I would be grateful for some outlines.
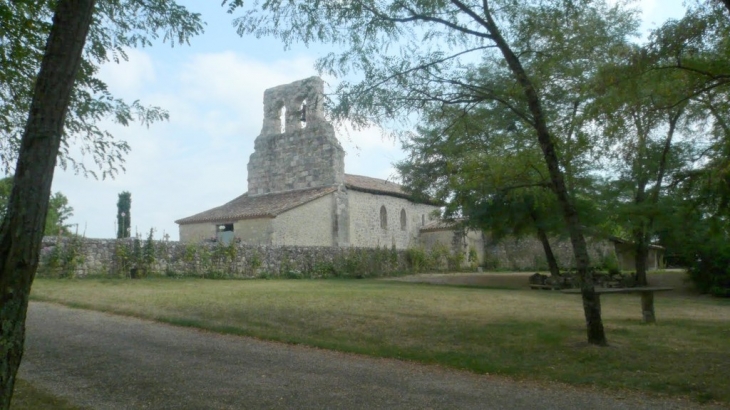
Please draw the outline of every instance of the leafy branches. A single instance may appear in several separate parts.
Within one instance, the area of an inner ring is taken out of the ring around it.
[[[167,112],[160,108],[144,106],[139,101],[127,102],[112,95],[105,83],[98,78],[99,67],[104,63],[126,61],[128,48],[150,46],[156,39],[182,44],[187,42],[190,37],[202,32],[202,23],[198,14],[192,13],[172,0],[105,0],[98,1],[65,122],[64,131],[58,162],[64,168],[69,167],[79,173],[96,177],[112,177],[123,168],[124,156],[131,149],[126,142],[116,138],[99,123],[106,119],[124,126],[136,121],[144,125],[169,118]],[[0,2],[0,85],[0,165],[8,172],[12,172],[30,104],[33,86],[50,28],[50,19],[56,5],[52,0],[30,1]]]

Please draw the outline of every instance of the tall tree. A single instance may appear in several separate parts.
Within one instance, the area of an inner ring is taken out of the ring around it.
[[[718,87],[713,90],[696,97],[690,105],[689,115],[695,121],[704,121],[705,128],[696,127],[686,134],[691,135],[694,150],[689,151],[692,155],[693,165],[675,174],[669,187],[671,195],[663,199],[665,212],[658,215],[657,234],[671,256],[671,262],[689,268],[690,278],[699,290],[719,296],[730,297],[730,117],[730,96],[727,88]]]
[[[603,72],[597,76],[597,82],[602,90],[601,97],[594,100],[591,108],[596,114],[594,127],[600,135],[602,149],[605,154],[606,174],[614,176],[608,186],[611,193],[610,200],[614,207],[615,219],[633,241],[637,284],[647,286],[647,266],[650,243],[655,234],[657,217],[660,212],[661,197],[665,192],[667,180],[675,173],[685,168],[689,159],[685,156],[682,162],[682,142],[678,136],[681,129],[688,130],[687,112],[689,101],[674,92],[685,83],[685,73],[677,70],[653,70],[638,47],[632,46],[626,54],[625,61],[615,66],[605,67]]]
[[[0,342],[0,408],[9,409],[16,375],[22,357],[25,332],[25,320],[31,284],[37,267],[43,229],[48,208],[51,185],[65,118],[88,31],[92,21],[94,6],[94,0],[59,0],[36,84],[26,128],[22,138],[7,214],[0,229]]]
[[[331,54],[318,61],[318,68],[328,74],[345,77],[356,71],[363,81],[342,81],[336,90],[337,102],[332,112],[335,119],[346,118],[361,126],[373,121],[384,123],[411,118],[430,106],[458,105],[466,109],[486,102],[502,104],[518,117],[522,125],[530,130],[533,140],[540,148],[551,185],[570,237],[581,282],[581,291],[589,344],[606,345],[599,298],[595,291],[582,223],[566,183],[563,159],[569,158],[561,148],[561,138],[575,103],[565,95],[582,90],[583,79],[595,70],[595,57],[609,55],[616,44],[626,41],[626,35],[637,27],[636,19],[620,5],[610,6],[602,0],[590,1],[552,0],[515,2],[510,0],[388,1],[321,2],[315,0],[299,2],[273,0],[256,4],[235,21],[240,34],[275,35],[288,43],[296,41],[329,43],[344,47],[344,52]],[[607,42],[590,42],[582,36],[596,34],[615,40]],[[243,5],[243,0],[228,1],[230,12]],[[554,105],[551,98],[562,94],[562,104]]]
[[[127,238],[131,236],[131,192],[123,191],[118,195],[117,210],[117,238]]]
[[[409,157],[396,165],[405,187],[414,197],[427,196],[444,204],[442,217],[446,219],[460,218],[468,227],[488,232],[495,241],[507,236],[520,237],[534,234],[542,244],[549,270],[554,275],[559,275],[559,268],[547,235],[559,231],[563,226],[559,217],[560,211],[550,189],[550,184],[544,164],[540,157],[540,150],[526,134],[512,113],[498,105],[475,110],[468,115],[461,110],[445,108],[429,114],[417,129],[417,134],[404,141],[403,146]]]

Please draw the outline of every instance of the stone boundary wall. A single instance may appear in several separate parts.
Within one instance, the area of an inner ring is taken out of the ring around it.
[[[487,237],[485,241],[485,259],[483,263],[487,269],[514,270],[524,271],[529,270],[547,270],[548,266],[542,244],[538,239],[530,237],[517,239],[513,238],[504,238],[496,242],[491,238]],[[608,240],[593,239],[586,237],[591,264],[595,266],[601,266],[607,263],[618,263],[614,244]],[[551,247],[561,269],[567,269],[575,266],[575,260],[571,243],[569,239],[550,238]]]
[[[330,277],[343,276],[364,277],[376,275],[387,276],[410,271],[407,252],[391,249],[277,246],[262,246],[233,243],[229,245],[208,242],[193,244],[169,241],[134,239],[102,239],[45,237],[43,241],[38,275],[49,277],[82,277],[92,275],[117,276],[139,276],[150,275],[247,278],[262,277]]]
[[[451,261],[448,249],[435,248],[428,250],[417,248],[401,249],[379,248],[275,246],[265,246],[234,243],[227,245],[209,242],[190,244],[173,241],[137,239],[93,239],[77,237],[45,237],[43,241],[38,275],[49,277],[82,277],[92,275],[127,277],[153,275],[231,278],[280,277],[362,277],[385,276],[426,271],[441,271],[460,264]],[[496,242],[486,239],[484,260],[482,264],[486,269],[511,270],[547,270],[547,265],[542,246],[536,239],[526,238],[520,240],[506,239]],[[594,266],[605,265],[607,260],[616,258],[614,246],[610,241],[589,241],[589,252]],[[566,269],[575,265],[569,240],[550,240],[561,269]]]

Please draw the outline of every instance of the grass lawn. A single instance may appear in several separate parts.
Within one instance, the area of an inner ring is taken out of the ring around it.
[[[15,385],[12,402],[9,410],[38,410],[43,409],[66,410],[81,410],[81,408],[72,405],[68,402],[32,385],[31,383],[21,379],[17,379]]]
[[[38,279],[33,283],[32,300],[56,302],[70,306],[125,314],[174,324],[369,355],[407,359],[523,379],[546,381],[685,396],[701,402],[713,400],[729,404],[730,397],[730,301],[698,297],[656,296],[657,325],[642,325],[639,297],[635,295],[606,295],[602,296],[604,321],[610,346],[602,348],[587,345],[580,297],[542,291],[473,288],[371,280],[245,280],[155,279],[133,280],[101,279],[71,280]]]

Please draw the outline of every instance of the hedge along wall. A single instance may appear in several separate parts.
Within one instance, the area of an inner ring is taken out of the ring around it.
[[[217,278],[290,277],[335,277],[340,276],[363,277],[388,276],[414,271],[414,267],[433,270],[436,260],[431,254],[430,259],[433,263],[426,263],[427,257],[416,257],[416,264],[412,264],[413,252],[393,249],[275,246],[261,246],[233,243],[226,245],[219,243],[186,244],[179,242],[137,239],[101,239],[44,237],[38,276],[44,277],[81,277],[90,275],[123,276],[165,275],[170,276],[191,276]],[[446,259],[437,262],[446,266]]]

